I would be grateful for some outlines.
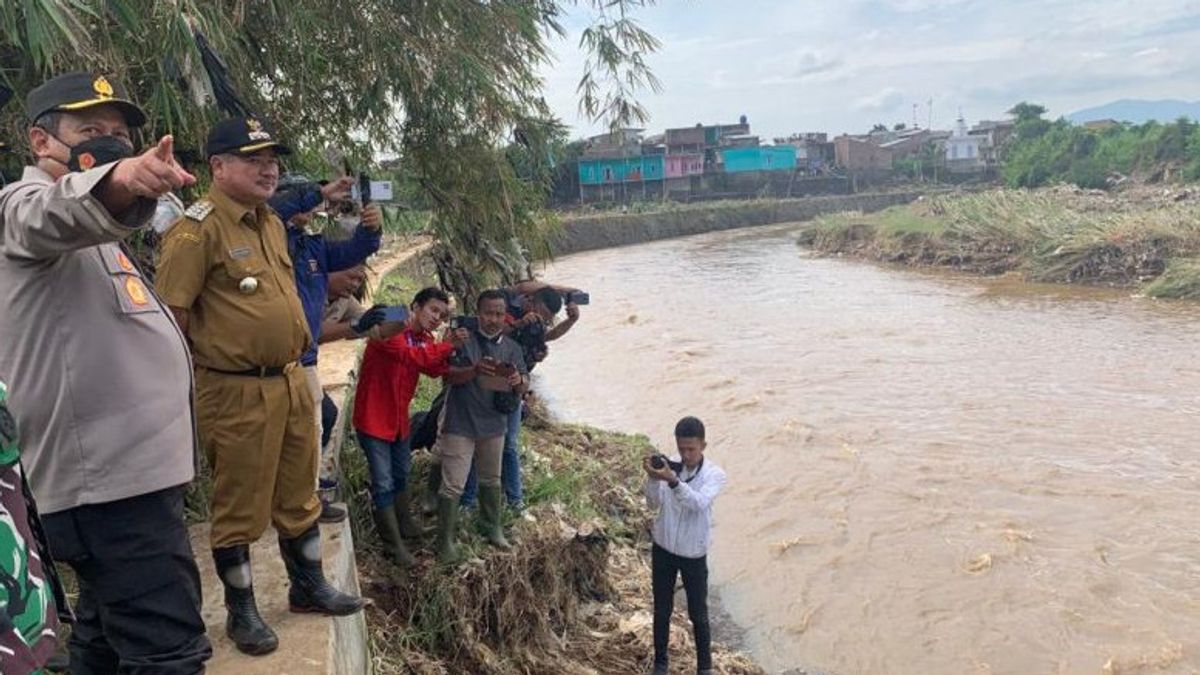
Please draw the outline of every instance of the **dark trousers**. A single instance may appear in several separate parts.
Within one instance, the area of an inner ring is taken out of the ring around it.
[[[655,665],[667,665],[669,634],[677,574],[681,574],[687,600],[689,617],[692,623],[697,653],[697,670],[712,669],[710,629],[707,602],[707,584],[708,574],[706,557],[688,558],[675,555],[654,544],[652,550],[652,582],[654,606],[654,617],[653,630],[655,657]]]
[[[183,515],[184,488],[178,487],[108,503],[82,506],[42,517],[44,530],[55,559],[70,566],[76,572],[80,593],[75,609],[76,619],[69,645],[71,675],[194,675],[201,672],[212,653],[200,612],[201,586]]]

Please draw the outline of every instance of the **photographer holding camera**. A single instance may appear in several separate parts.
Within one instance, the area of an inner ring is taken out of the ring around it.
[[[506,302],[506,323],[508,335],[521,347],[524,360],[530,371],[548,355],[547,343],[565,335],[579,319],[579,304],[588,304],[590,297],[578,289],[528,280],[500,290]],[[519,511],[524,507],[523,488],[519,455],[519,437],[524,405],[523,397],[519,406],[508,415],[506,422],[501,477],[504,494],[509,506]],[[460,500],[461,505],[471,507],[475,504],[477,489],[476,473],[473,467]],[[554,319],[566,300],[566,318],[553,326]]]
[[[452,328],[468,328],[470,335],[456,355],[444,380],[448,389],[441,417],[437,447],[441,462],[441,483],[437,505],[438,516],[437,547],[439,562],[450,563],[457,558],[453,540],[460,497],[473,461],[477,462],[480,478],[480,517],[488,543],[504,550],[510,546],[503,533],[500,517],[501,503],[500,473],[507,419],[519,407],[521,397],[528,388],[528,371],[520,346],[505,334],[506,302],[504,294],[496,290],[482,292],[476,303],[477,317],[471,322],[457,320],[451,323]]]
[[[697,654],[697,671],[702,675],[712,675],[711,641],[707,602],[707,553],[710,545],[713,516],[713,502],[727,481],[727,476],[719,466],[705,459],[705,427],[700,419],[685,416],[674,428],[680,462],[671,461],[659,453],[645,458],[642,465],[647,475],[645,494],[649,506],[657,511],[652,531],[652,582],[654,607],[653,636],[655,653],[653,675],[667,675],[669,668],[668,644],[677,575],[681,574],[687,599],[689,617],[692,623]]]

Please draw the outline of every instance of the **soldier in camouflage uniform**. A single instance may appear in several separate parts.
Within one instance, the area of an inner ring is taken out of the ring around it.
[[[66,608],[66,603],[42,535],[35,508],[21,469],[15,422],[7,409],[7,387],[0,381],[0,667],[0,671],[7,675],[23,675],[40,672],[57,648],[57,632],[59,624],[56,608]]]

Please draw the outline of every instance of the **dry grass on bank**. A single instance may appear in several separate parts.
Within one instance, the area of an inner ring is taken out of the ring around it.
[[[855,255],[900,264],[944,266],[986,274],[1019,271],[1032,281],[1136,286],[1163,277],[1163,281],[1146,286],[1145,292],[1156,297],[1195,297],[1200,286],[1200,265],[1186,259],[1200,257],[1200,204],[1182,192],[1183,199],[1132,200],[1101,193],[1059,188],[1035,191],[997,190],[984,193],[934,197],[874,214],[844,213],[820,217],[802,234],[800,243],[823,253]]]

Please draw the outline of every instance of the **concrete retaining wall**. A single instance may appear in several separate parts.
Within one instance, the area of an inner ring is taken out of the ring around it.
[[[755,226],[808,220],[821,214],[848,211],[870,212],[913,201],[924,192],[896,193],[819,197],[725,205],[641,214],[590,216],[565,220],[562,234],[552,247],[557,255],[635,244],[709,232]]]

